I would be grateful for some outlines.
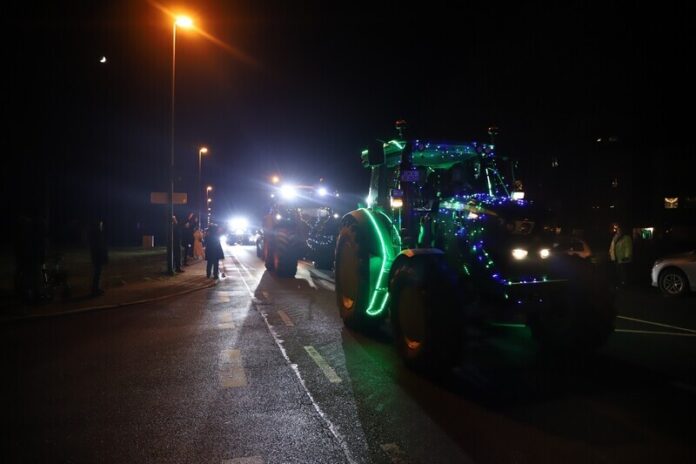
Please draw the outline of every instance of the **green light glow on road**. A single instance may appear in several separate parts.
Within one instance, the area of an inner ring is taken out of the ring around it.
[[[527,327],[526,324],[516,323],[491,323],[491,325],[495,327],[516,328],[523,328]]]
[[[375,288],[372,293],[366,313],[371,316],[376,316],[382,313],[385,307],[389,297],[388,291],[382,286],[387,272],[387,263],[388,257],[386,243],[376,220],[371,212],[365,208],[361,208],[366,214],[370,220],[379,240],[382,254],[382,260],[381,267]],[[383,295],[380,304],[376,305],[379,292]]]

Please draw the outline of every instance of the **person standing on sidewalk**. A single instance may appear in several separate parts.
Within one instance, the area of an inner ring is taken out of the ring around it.
[[[99,218],[92,223],[90,228],[89,239],[90,255],[92,266],[92,279],[91,292],[92,296],[97,296],[105,293],[101,286],[102,267],[108,263],[108,249],[103,219]]]
[[[625,227],[619,223],[616,227],[615,233],[610,245],[609,253],[611,261],[615,262],[616,266],[617,286],[624,287],[628,283],[631,263],[633,256],[633,244],[631,236],[625,233]]]
[[[203,238],[203,234],[200,229],[200,227],[197,227],[194,232],[193,235],[194,240],[193,245],[193,255],[194,259],[198,260],[199,259],[203,259],[204,255],[202,242]]]
[[[188,265],[188,257],[192,254],[193,238],[193,226],[191,222],[190,216],[183,226],[182,233],[183,258],[182,257],[184,267]]]
[[[207,262],[206,265],[206,277],[210,279],[211,275],[215,279],[219,279],[219,260],[224,259],[224,255],[221,243],[220,242],[220,234],[221,230],[216,226],[212,226],[209,231],[206,238],[205,257]]]

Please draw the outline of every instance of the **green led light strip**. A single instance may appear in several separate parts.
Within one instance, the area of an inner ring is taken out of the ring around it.
[[[368,210],[364,208],[359,208],[365,212],[371,222],[379,240],[382,252],[382,260],[380,272],[377,281],[376,286],[372,294],[366,313],[371,316],[376,316],[382,313],[384,310],[389,297],[388,291],[384,290],[379,291],[386,273],[387,255],[387,250],[384,238],[372,213]],[[381,302],[377,308],[379,309],[375,309],[378,295],[381,291],[383,295]]]

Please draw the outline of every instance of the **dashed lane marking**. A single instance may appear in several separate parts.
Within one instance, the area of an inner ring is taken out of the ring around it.
[[[295,374],[304,391],[318,415],[322,419],[334,438],[340,446],[348,463],[349,464],[357,464],[357,461],[353,457],[345,438],[341,434],[333,423],[323,411],[307,387],[305,382],[296,364],[291,361],[284,347],[282,342],[274,328],[269,322],[266,314],[262,309],[257,307],[259,314],[263,317],[265,324],[287,364]],[[253,298],[254,294],[249,287],[241,271],[237,268],[241,279],[246,287],[250,297]],[[266,297],[269,295],[266,292]]]
[[[293,322],[284,310],[278,310],[277,312],[280,317],[283,321],[286,326],[294,326]]]
[[[394,443],[390,443],[379,445],[385,453],[393,464],[406,464],[408,461],[404,452]]]
[[[232,322],[224,322],[226,323],[221,323],[217,324],[217,328],[222,329],[233,329],[235,328],[235,324]]]
[[[653,335],[664,335],[668,336],[689,337],[696,337],[696,334],[692,333],[682,333],[676,332],[656,331],[640,330],[620,329],[615,329],[615,332],[622,333],[646,334]]]
[[[650,321],[634,318],[623,316],[617,316],[617,318],[650,325],[678,330],[696,334],[696,330],[665,324],[656,322]]]
[[[331,383],[340,383],[341,379],[334,370],[324,359],[317,351],[313,346],[305,346],[304,348],[310,356],[322,371]]]
[[[245,457],[229,459],[222,460],[222,464],[264,464],[263,459],[259,456],[255,456],[251,457]]]
[[[220,373],[220,383],[221,387],[226,388],[243,387],[247,385],[246,375],[244,369],[240,350],[232,349],[226,349],[221,353],[222,369]]]

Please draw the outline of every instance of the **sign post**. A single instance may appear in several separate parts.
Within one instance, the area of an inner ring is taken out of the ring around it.
[[[178,204],[187,204],[187,193],[174,192],[170,203],[169,192],[151,192],[150,197],[150,204],[157,204],[169,205]],[[173,224],[172,219],[169,215],[165,213],[166,218],[167,242],[167,271],[169,275],[173,275],[174,269],[173,238]]]

